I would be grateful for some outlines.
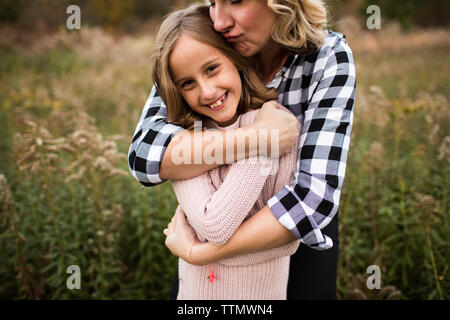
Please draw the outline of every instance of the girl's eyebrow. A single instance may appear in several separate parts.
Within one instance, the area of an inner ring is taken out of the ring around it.
[[[219,60],[219,57],[217,56],[213,56],[204,63],[202,64],[201,69],[204,69],[211,64]],[[186,79],[188,79],[191,77],[183,77],[175,80],[175,84],[178,85],[180,81],[181,82]]]
[[[219,60],[219,57],[215,56],[212,57],[205,62],[201,67],[203,69],[207,67],[209,65],[213,63],[217,60]]]

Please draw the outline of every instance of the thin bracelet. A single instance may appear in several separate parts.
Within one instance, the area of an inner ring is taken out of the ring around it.
[[[191,250],[194,244],[194,242],[192,242],[192,243],[188,250],[187,257],[185,258],[189,258],[189,256],[191,252]]]

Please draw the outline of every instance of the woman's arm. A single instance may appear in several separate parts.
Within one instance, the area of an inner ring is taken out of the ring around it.
[[[160,176],[160,169],[161,161],[167,145],[177,133],[183,130],[182,127],[173,125],[167,123],[167,109],[157,92],[155,87],[153,87],[143,109],[141,116],[132,139],[128,154],[128,163],[130,172],[139,182],[145,186],[154,186],[163,182]]]
[[[177,256],[190,263],[196,265],[204,265],[225,259],[233,258],[240,255],[249,254],[253,254],[265,251],[265,256],[263,260],[258,254],[258,263],[269,259],[292,254],[296,251],[292,249],[298,246],[298,242],[291,232],[278,222],[267,206],[266,206],[250,218],[243,222],[231,238],[223,245],[214,244],[210,242],[199,242],[195,235],[195,232],[189,224],[183,211],[178,208],[171,222],[163,232],[167,237],[165,243],[173,255]],[[281,250],[271,250],[269,249],[280,248]],[[237,262],[232,265],[238,265]]]
[[[344,39],[340,39],[331,49],[322,75],[309,102],[306,112],[300,140],[300,162],[293,184],[282,189],[276,196],[269,200],[268,205],[242,224],[225,246],[216,246],[209,244],[198,244],[193,247],[190,262],[202,264],[239,254],[257,251],[261,249],[285,244],[295,238],[299,239],[309,246],[316,249],[326,249],[332,247],[332,240],[322,233],[321,229],[329,223],[338,210],[340,193],[344,178],[352,126],[355,89],[355,72],[352,54]]]
[[[289,112],[285,112],[276,101],[269,101],[263,105],[259,111],[256,119],[250,124],[241,128],[224,131],[200,131],[184,130],[176,135],[168,145],[161,164],[161,175],[162,179],[178,180],[189,179],[224,164],[228,164],[248,158],[253,155],[268,156],[268,150],[275,149],[280,153],[276,157],[289,151],[298,134],[296,129],[297,119]],[[236,147],[237,141],[256,141],[256,144],[246,144],[244,149]],[[219,153],[221,157],[215,156],[216,162],[209,164],[207,158],[211,151],[215,154]],[[271,145],[272,140],[271,133],[276,131],[278,138],[276,147]],[[261,130],[267,132],[266,140],[260,139]],[[189,161],[180,161],[181,156],[180,151],[189,155],[183,158]],[[260,143],[266,144],[267,148],[261,148]]]
[[[258,146],[248,144],[244,150],[235,150],[234,142],[246,136],[256,135],[264,128],[270,132],[271,128],[279,131],[279,142],[278,147],[281,154],[288,152],[297,134],[292,128],[296,126],[297,121],[293,115],[278,109],[279,105],[273,101],[266,103],[262,108],[254,124],[245,128],[231,130],[227,135],[231,143],[227,144],[221,142],[226,140],[224,135],[221,139],[216,139],[218,133],[206,132],[196,132],[189,130],[184,130],[180,127],[167,122],[167,112],[166,107],[159,96],[155,88],[153,88],[145,105],[133,137],[128,156],[129,169],[133,176],[144,186],[152,186],[162,183],[167,179],[178,180],[192,178],[220,165],[241,160],[256,152],[265,155],[264,151],[258,150]],[[210,150],[210,143],[217,143],[211,148],[215,152],[222,151],[223,159],[215,163],[207,163],[204,159],[205,151]],[[176,151],[182,149],[191,151],[189,157],[191,161],[178,161],[181,155]],[[234,154],[227,159],[226,155]],[[272,141],[268,135],[268,142]],[[200,161],[193,161],[200,158]]]
[[[321,231],[337,214],[342,186],[344,179],[352,129],[356,74],[352,53],[343,36],[335,35],[328,38],[316,58],[314,70],[323,68],[322,72],[315,71],[311,79],[309,90],[313,94],[308,98],[304,114],[303,125],[300,137],[298,170],[294,173],[294,181],[290,186],[286,186],[268,201],[268,206],[279,222],[292,232],[294,236],[313,249],[322,250],[333,247],[333,240]],[[286,88],[291,95],[298,88]]]

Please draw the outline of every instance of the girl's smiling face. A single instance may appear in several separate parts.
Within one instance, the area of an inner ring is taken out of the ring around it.
[[[192,37],[182,33],[175,46],[169,58],[169,66],[173,81],[188,105],[196,112],[210,118],[221,126],[227,126],[235,122],[238,116],[237,111],[242,91],[242,84],[238,70],[231,60],[217,49],[204,43],[198,41]]]

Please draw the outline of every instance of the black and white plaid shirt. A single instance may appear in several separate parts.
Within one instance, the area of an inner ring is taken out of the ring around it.
[[[307,56],[292,53],[268,86],[277,88],[280,93],[278,102],[292,111],[303,125],[301,132],[297,165],[292,184],[286,186],[268,201],[268,205],[281,224],[290,230],[296,237],[309,246],[316,249],[327,249],[333,247],[333,241],[321,231],[331,221],[338,211],[341,190],[344,179],[352,129],[355,88],[355,69],[352,52],[342,34],[329,31],[323,46],[315,53]],[[184,128],[167,123],[167,110],[154,87],[145,105],[136,129],[129,152],[129,165],[132,175],[145,186],[153,186],[165,181],[159,177],[160,164],[167,146],[175,134]]]

